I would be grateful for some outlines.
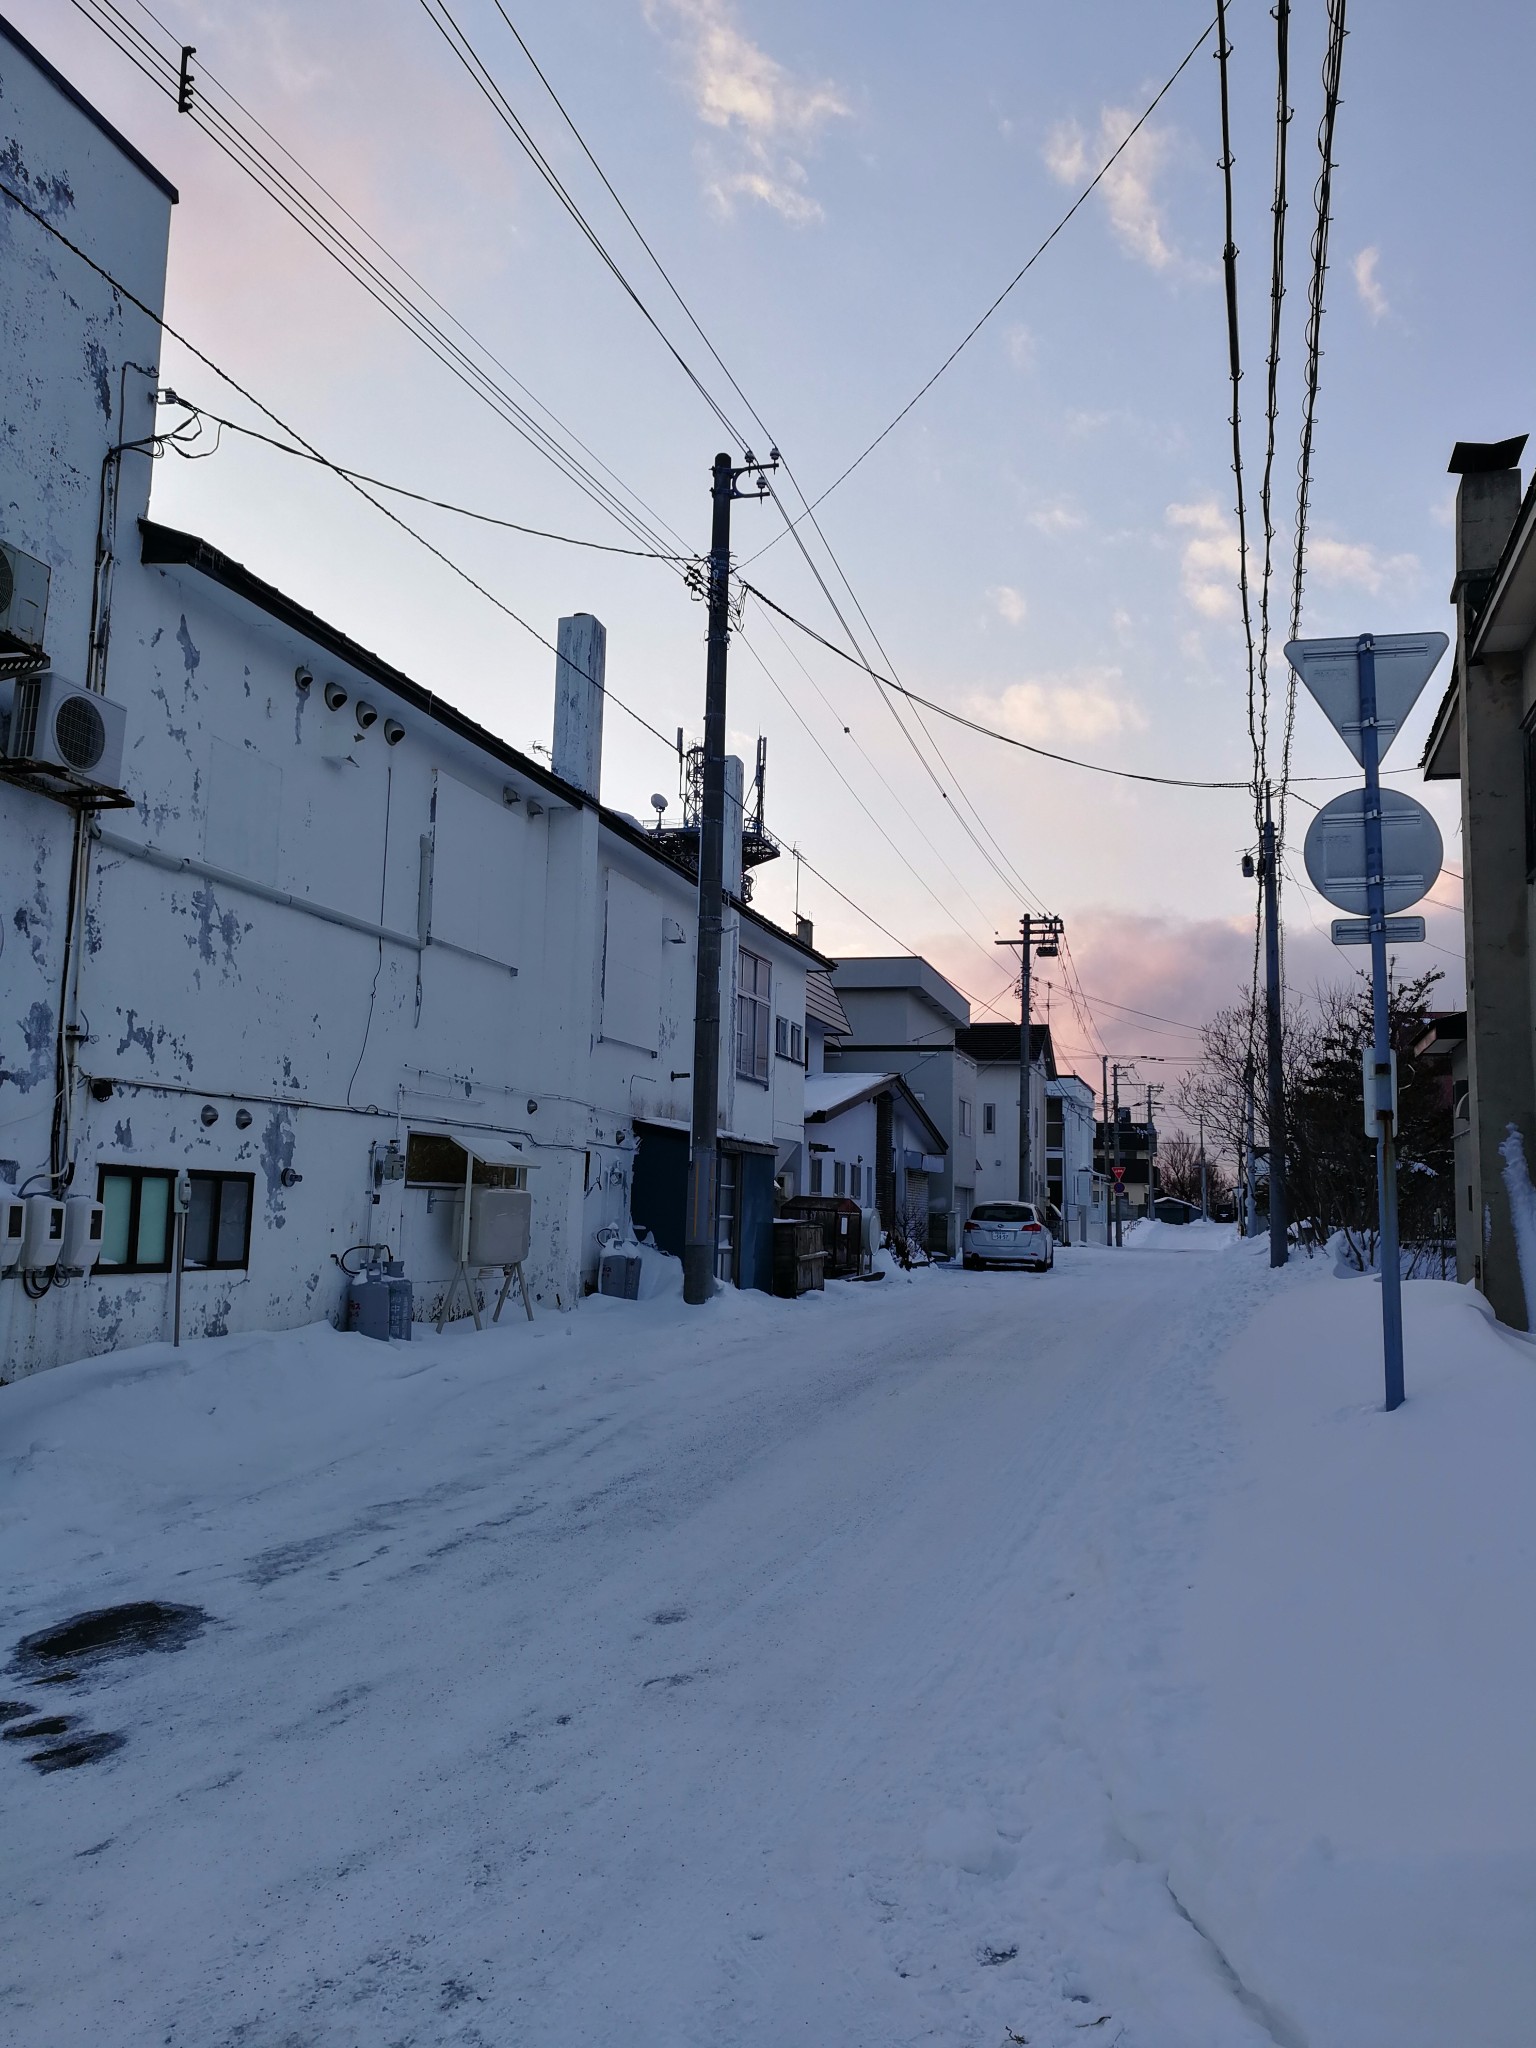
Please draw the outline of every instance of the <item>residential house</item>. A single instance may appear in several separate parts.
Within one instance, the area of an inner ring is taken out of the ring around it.
[[[914,1212],[927,1226],[932,1178],[942,1171],[945,1143],[942,1134],[900,1073],[833,1072],[807,1078],[805,1085],[805,1126],[808,1173],[805,1193],[845,1198],[878,1211],[883,1229],[890,1230],[898,1217]]]
[[[1096,1099],[1092,1085],[1074,1073],[1055,1075],[1047,1080],[1046,1149],[1049,1200],[1060,1217],[1060,1233],[1064,1243],[1105,1243],[1107,1239],[1108,1203],[1106,1181],[1094,1168],[1095,1111]]]
[[[1136,1121],[1129,1106],[1118,1108],[1118,1132],[1114,1123],[1100,1118],[1095,1125],[1094,1150],[1094,1171],[1108,1183],[1112,1200],[1111,1218],[1114,1214],[1113,1201],[1115,1167],[1121,1167],[1119,1213],[1122,1223],[1145,1218],[1156,1195],[1156,1129],[1151,1121]]]
[[[832,983],[851,1025],[850,1036],[826,1041],[828,1073],[899,1074],[944,1141],[938,1167],[928,1173],[928,1239],[930,1251],[952,1257],[958,1249],[961,1229],[976,1199],[978,1088],[976,1062],[958,1045],[958,1035],[970,1022],[967,1000],[927,962],[913,955],[842,959],[832,970]]]
[[[530,1187],[535,1221],[527,1274],[536,1304],[565,1308],[594,1278],[602,1234],[625,1229],[640,1206],[661,1242],[680,1234],[694,1011],[696,877],[674,848],[599,800],[604,632],[588,615],[560,621],[552,766],[524,755],[204,541],[147,518],[160,302],[173,191],[16,33],[0,22],[0,154],[35,214],[0,206],[0,332],[13,404],[0,455],[0,528],[10,596],[0,619],[0,856],[19,888],[0,969],[0,1190],[103,1207],[100,1261],[88,1281],[49,1265],[11,1265],[0,1284],[0,1350],[7,1374],[169,1333],[173,1290],[191,1335],[290,1325],[339,1312],[348,1264],[381,1245],[404,1260],[422,1314],[434,1313],[454,1274],[464,1179]],[[828,964],[748,903],[737,845],[722,978],[722,1277],[768,1286],[774,1176],[802,1156],[804,1065],[773,1054],[780,1020],[803,1035],[806,975]],[[173,1202],[185,1173],[191,1202],[182,1237]],[[94,766],[68,751],[80,734],[103,749]]]
[[[1030,1143],[1031,1185],[1026,1195],[1020,1192],[1019,1177],[1020,1024],[988,1021],[968,1025],[957,1034],[957,1046],[975,1062],[977,1095],[975,1188],[977,1200],[1026,1199],[1044,1205],[1050,1201],[1048,1164],[1048,1084],[1057,1075],[1049,1025],[1030,1024]]]
[[[1521,1180],[1511,1141],[1517,1139],[1529,1172],[1536,1161],[1536,996],[1531,988],[1536,942],[1536,483],[1521,495],[1522,436],[1497,444],[1458,443],[1449,466],[1458,477],[1452,600],[1456,614],[1454,666],[1420,763],[1428,781],[1459,781],[1467,1004],[1463,1026],[1436,1026],[1429,1035],[1450,1063],[1454,1098],[1458,1278],[1478,1286],[1502,1321],[1517,1329],[1536,1329],[1536,1309],[1523,1284],[1519,1245],[1528,1222],[1512,1204],[1507,1171]]]

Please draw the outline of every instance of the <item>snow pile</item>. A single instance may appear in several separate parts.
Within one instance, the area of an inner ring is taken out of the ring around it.
[[[1536,2038],[1536,1748],[1531,1739],[1536,1640],[1531,1624],[1536,1552],[1528,1503],[1536,1427],[1536,1354],[1528,1340],[1500,1328],[1470,1289],[1422,1281],[1404,1286],[1408,1404],[1383,1413],[1379,1287],[1312,1280],[1291,1285],[1262,1313],[1223,1369],[1224,1401],[1241,1438],[1236,1481],[1214,1512],[1169,1664],[1187,1688],[1184,1729],[1170,1738],[1157,1799],[1144,1781],[1125,1788],[1179,1901],[1267,2011],[1277,2038],[1316,2048],[1512,2048]]]
[[[1123,1230],[1124,1248],[1142,1251],[1208,1252],[1226,1249],[1240,1240],[1237,1225],[1198,1219],[1182,1225],[1169,1224],[1156,1219],[1141,1218]]]

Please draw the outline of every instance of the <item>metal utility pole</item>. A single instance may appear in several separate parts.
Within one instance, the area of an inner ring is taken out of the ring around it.
[[[1261,845],[1261,867],[1265,912],[1266,996],[1270,1264],[1273,1269],[1286,1264],[1288,1254],[1288,1218],[1285,1181],[1286,1136],[1283,1079],[1276,836],[1272,816],[1270,787],[1265,785],[1265,813]]]
[[[730,614],[730,533],[732,500],[743,495],[763,496],[767,489],[764,468],[777,466],[777,450],[766,465],[753,462],[749,451],[744,467],[734,467],[728,453],[717,453],[712,470],[712,525],[707,584],[708,621],[702,800],[699,848],[695,1026],[690,1159],[684,1252],[684,1300],[691,1305],[705,1304],[712,1296],[716,1253],[719,1071],[721,1039],[720,992],[722,955],[727,667]],[[756,493],[739,492],[736,480],[750,471],[760,478]]]
[[[1021,952],[1021,1030],[1019,1064],[1018,1198],[1021,1203],[1033,1201],[1030,1114],[1030,1082],[1033,1064],[1030,1038],[1032,956],[1037,944],[1041,957],[1056,957],[1064,928],[1062,919],[1052,916],[1033,917],[1026,913],[1020,920],[1020,940],[997,940],[995,944],[1007,946],[1019,944]]]

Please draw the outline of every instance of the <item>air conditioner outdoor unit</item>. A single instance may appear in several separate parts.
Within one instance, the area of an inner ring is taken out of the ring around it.
[[[16,680],[6,751],[9,758],[66,769],[82,779],[106,788],[120,788],[126,719],[126,708],[90,692],[50,671]]]
[[[0,635],[25,649],[39,649],[43,646],[51,571],[44,563],[0,541]]]

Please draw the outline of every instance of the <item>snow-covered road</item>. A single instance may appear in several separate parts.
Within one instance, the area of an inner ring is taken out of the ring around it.
[[[1074,1251],[1047,1277],[932,1272],[791,1303],[727,1295],[702,1314],[673,1303],[589,1302],[577,1316],[388,1348],[318,1330],[97,1359],[3,1392],[9,1638],[108,1602],[161,1598],[205,1607],[210,1624],[183,1650],[87,1667],[46,1704],[128,1741],[100,1764],[42,1777],[0,1756],[12,1899],[0,2036],[36,2048],[490,2044],[893,2048],[915,2042],[1221,2048],[1297,2040],[1201,1932],[1148,1841],[1189,1686],[1166,1662],[1211,1507],[1230,1483],[1231,1429],[1213,1385],[1218,1361],[1273,1285],[1246,1251],[1181,1257]]]

